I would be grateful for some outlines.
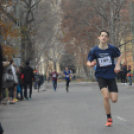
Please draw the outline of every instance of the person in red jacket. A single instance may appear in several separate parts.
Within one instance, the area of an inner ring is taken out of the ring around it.
[[[53,88],[56,92],[57,84],[57,80],[58,74],[55,69],[54,70],[51,74],[52,80]]]

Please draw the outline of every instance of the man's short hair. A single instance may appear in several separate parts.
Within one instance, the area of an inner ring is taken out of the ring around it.
[[[107,33],[108,37],[110,36],[109,32],[105,30],[101,30],[100,32],[100,36],[102,32],[103,32]]]
[[[30,62],[28,61],[25,62],[26,65],[30,65]]]
[[[11,64],[15,61],[12,60],[10,60],[10,64]]]

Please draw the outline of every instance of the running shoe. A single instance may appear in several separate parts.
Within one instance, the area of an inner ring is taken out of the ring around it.
[[[26,101],[26,98],[24,98],[24,101]]]
[[[12,101],[8,100],[6,101],[9,103]]]
[[[106,127],[111,127],[112,125],[112,121],[113,123],[112,118],[110,118],[107,120]]]
[[[10,104],[15,104],[15,101],[13,100],[8,103]]]
[[[16,102],[20,101],[16,98],[13,100]]]
[[[28,99],[29,101],[33,99],[29,97]]]

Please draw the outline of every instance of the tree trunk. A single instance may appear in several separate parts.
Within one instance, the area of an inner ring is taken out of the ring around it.
[[[88,77],[88,73],[87,66],[85,65],[83,65],[84,73],[85,71],[85,76]]]
[[[112,1],[110,1],[110,20],[109,24],[110,34],[111,44],[114,45],[115,45],[115,39],[114,35],[115,31],[114,22],[114,15],[113,17],[114,13],[114,5]]]
[[[53,62],[53,67],[57,72],[57,67],[56,63],[58,62],[54,61]]]
[[[25,63],[25,37],[21,39],[21,45],[20,48],[21,46],[20,55],[21,61],[21,65]]]
[[[30,37],[26,37],[26,51],[25,49],[26,53],[26,59],[27,61],[31,61],[33,58],[33,54],[34,56],[33,52],[32,43]]]

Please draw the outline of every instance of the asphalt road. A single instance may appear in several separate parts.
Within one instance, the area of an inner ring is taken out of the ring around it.
[[[69,93],[66,93],[65,88],[63,83],[58,84],[58,88],[56,92],[52,90],[51,82],[50,84],[47,84],[48,89],[39,93],[35,89],[33,92],[33,97],[32,101],[24,101],[18,102],[14,105],[8,104],[5,106],[0,106],[0,123],[1,121],[5,131],[5,134],[133,134],[134,132],[134,87],[131,87],[119,84],[119,99],[118,103],[114,104],[111,103],[112,108],[113,126],[111,127],[105,127],[106,119],[107,119],[105,113],[103,106],[103,101],[101,93],[96,83],[71,83],[70,86]],[[41,90],[46,89],[43,85]]]

